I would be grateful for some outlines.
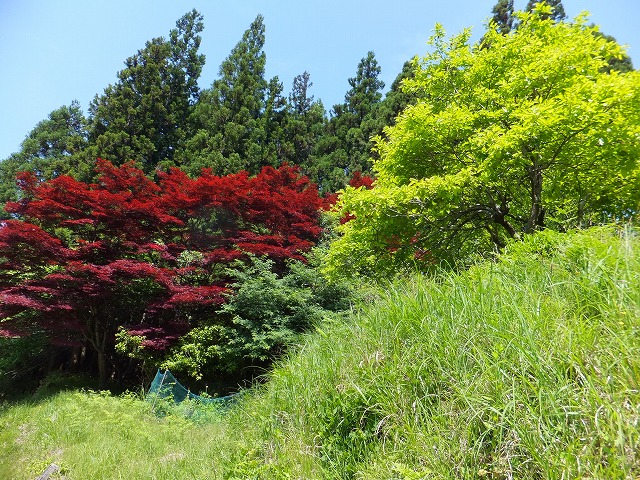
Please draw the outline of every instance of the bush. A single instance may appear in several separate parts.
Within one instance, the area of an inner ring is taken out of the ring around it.
[[[16,388],[19,383],[22,388],[35,386],[25,380],[34,379],[33,371],[42,363],[46,363],[47,359],[43,357],[45,351],[48,344],[46,338],[42,335],[36,334],[19,338],[6,337],[0,336],[0,376],[0,397],[17,393]]]
[[[291,261],[284,272],[280,274],[272,259],[252,257],[248,262],[236,262],[229,273],[234,280],[232,285],[234,293],[230,295],[215,317],[208,322],[190,331],[163,364],[163,368],[188,375],[195,380],[224,376],[236,378],[250,377],[257,371],[261,371],[275,359],[281,357],[288,349],[299,341],[300,335],[326,318],[349,308],[350,304],[350,291],[346,284],[329,284],[318,272],[316,268],[298,261]]]

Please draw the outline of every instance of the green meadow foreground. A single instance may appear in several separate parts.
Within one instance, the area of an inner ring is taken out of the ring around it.
[[[381,287],[370,295],[373,305],[356,310],[346,322],[320,325],[298,349],[269,374],[269,380],[225,411],[207,410],[196,416],[185,415],[192,406],[160,406],[168,414],[157,417],[149,404],[136,395],[121,396],[81,391],[67,391],[0,406],[0,479],[34,479],[52,462],[62,469],[50,478],[94,479],[332,479],[505,479],[631,479],[640,477],[640,242],[634,233],[607,228],[566,235],[543,232],[510,247],[497,261],[479,263],[464,273],[415,276]]]

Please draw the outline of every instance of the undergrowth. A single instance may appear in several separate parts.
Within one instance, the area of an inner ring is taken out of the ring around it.
[[[66,479],[96,478],[433,479],[631,479],[640,477],[640,244],[633,231],[609,227],[571,234],[545,232],[509,246],[508,252],[493,262],[480,263],[462,274],[441,273],[430,278],[417,276],[387,285],[376,304],[352,315],[348,322],[323,323],[299,348],[269,374],[269,380],[225,412],[199,423],[175,414],[157,418],[148,403],[132,397],[113,397],[94,393],[68,392],[34,403],[4,405],[0,413],[0,478],[33,478],[53,461],[62,467]]]

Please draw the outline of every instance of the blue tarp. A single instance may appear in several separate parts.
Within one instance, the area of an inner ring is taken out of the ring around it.
[[[231,401],[236,395],[231,395],[223,397],[210,398],[193,394],[189,390],[179,383],[169,370],[165,370],[164,374],[159,369],[149,389],[148,396],[156,395],[163,399],[172,398],[175,403],[179,403],[187,399],[197,401],[203,404],[220,403],[225,403]]]

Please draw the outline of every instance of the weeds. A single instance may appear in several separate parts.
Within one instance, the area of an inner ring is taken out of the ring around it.
[[[523,243],[513,244],[508,253],[491,263],[481,263],[462,274],[444,273],[434,278],[415,277],[389,285],[376,304],[352,315],[348,322],[330,322],[323,325],[270,373],[269,380],[222,413],[213,411],[203,422],[194,422],[170,408],[162,419],[152,414],[149,404],[133,397],[112,397],[94,393],[65,392],[33,404],[5,405],[0,411],[0,456],[0,478],[34,478],[50,461],[62,466],[64,478],[393,479],[631,479],[640,477],[640,244],[631,230],[625,233],[610,228],[565,235],[544,232]]]

